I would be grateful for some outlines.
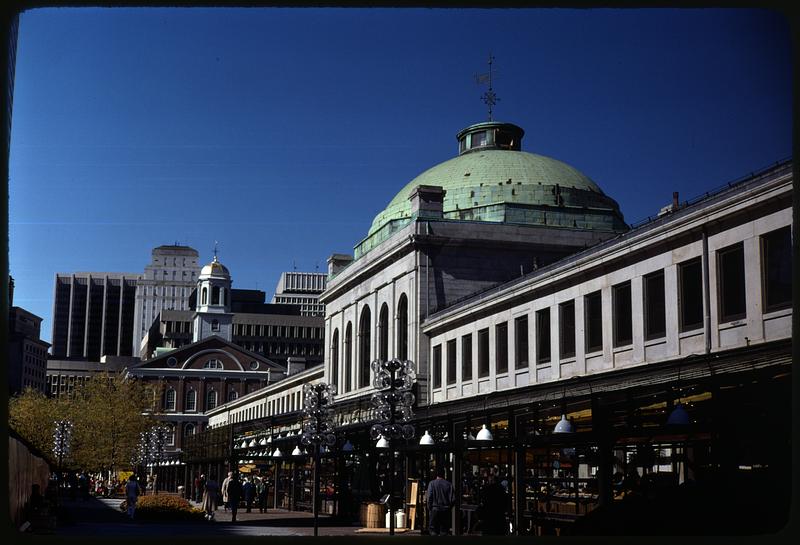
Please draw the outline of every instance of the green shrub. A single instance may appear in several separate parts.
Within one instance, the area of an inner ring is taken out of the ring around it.
[[[200,509],[194,508],[187,500],[177,496],[167,495],[153,495],[149,496],[140,496],[137,502],[136,509],[136,517],[141,520],[174,521],[188,521],[203,520],[204,516],[204,512]],[[127,511],[127,500],[120,503],[120,510]]]

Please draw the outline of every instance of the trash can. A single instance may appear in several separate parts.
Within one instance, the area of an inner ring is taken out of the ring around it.
[[[401,509],[399,510],[395,510],[395,528],[405,528],[406,524],[406,513]],[[390,514],[388,511],[385,515],[385,527],[390,529]]]

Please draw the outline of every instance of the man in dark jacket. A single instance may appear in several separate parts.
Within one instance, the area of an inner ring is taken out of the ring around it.
[[[238,473],[234,472],[230,478],[227,489],[229,505],[232,515],[232,522],[236,522],[237,514],[239,505],[242,495],[242,485],[239,479]]]
[[[247,514],[250,513],[255,495],[255,485],[251,482],[250,478],[246,478],[242,487]]]
[[[450,515],[451,509],[455,502],[454,488],[452,484],[444,478],[444,469],[440,467],[436,471],[436,479],[429,483],[426,493],[426,499],[429,511],[430,529],[430,535],[448,535],[450,524]]]

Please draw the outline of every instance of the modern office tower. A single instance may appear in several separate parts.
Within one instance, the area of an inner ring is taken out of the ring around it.
[[[133,344],[133,355],[138,357],[141,343],[154,320],[164,310],[189,310],[190,295],[195,286],[200,268],[198,264],[199,253],[192,247],[177,245],[164,245],[153,249],[151,263],[145,267],[144,275],[138,282],[136,293],[136,311],[134,321]]]
[[[52,337],[52,356],[57,359],[81,359],[97,361],[104,355],[119,356],[132,356],[136,287],[141,274],[133,273],[80,272],[76,273],[57,273],[55,281]]]
[[[276,287],[272,303],[301,305],[301,315],[308,316],[325,316],[325,305],[319,302],[319,296],[325,289],[328,276],[324,273],[292,272],[283,272]]]

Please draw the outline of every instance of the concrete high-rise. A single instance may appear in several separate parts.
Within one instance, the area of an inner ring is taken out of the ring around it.
[[[52,339],[52,356],[57,359],[85,359],[98,361],[102,355],[132,356],[136,286],[141,275],[136,273],[77,272],[79,273],[56,273],[54,299]]]
[[[327,279],[327,274],[323,273],[293,272],[283,272],[276,287],[272,303],[300,305],[301,316],[325,316],[325,305],[319,302],[319,296],[325,290]]]
[[[156,317],[164,310],[188,310],[190,306],[190,296],[195,286],[200,268],[198,264],[199,253],[192,247],[177,245],[164,245],[153,249],[151,263],[145,267],[144,275],[138,282],[136,292],[136,307],[134,323],[132,355],[139,356],[141,343]]]

